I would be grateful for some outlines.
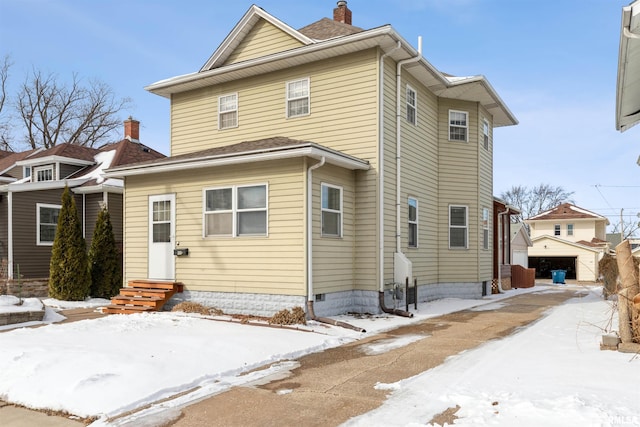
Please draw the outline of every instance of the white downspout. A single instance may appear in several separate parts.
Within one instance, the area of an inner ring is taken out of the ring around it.
[[[313,302],[313,266],[312,268],[313,260],[313,220],[312,175],[312,171],[323,166],[326,160],[324,155],[319,162],[311,166],[307,170],[307,211],[307,255],[306,253],[307,261],[307,275],[308,301]]]
[[[501,277],[501,270],[502,264],[504,260],[503,253],[503,236],[504,220],[504,216],[509,213],[510,209],[510,205],[506,205],[506,210],[498,213],[498,266],[498,289],[499,293],[505,293],[504,289],[502,288]]]
[[[419,61],[422,57],[422,38],[421,35],[418,39],[418,55],[414,57],[401,61],[397,62],[396,79],[396,252],[401,253],[401,169],[401,155],[402,151],[401,138],[401,70],[402,66],[408,63]]]
[[[13,217],[13,202],[12,191],[8,189],[7,194],[7,205],[8,213],[7,217],[8,237],[7,271],[7,275],[8,279],[14,279],[13,268]]]
[[[398,41],[396,47],[381,56],[380,61],[379,92],[379,134],[378,157],[379,191],[378,199],[379,237],[379,249],[378,253],[379,261],[379,282],[380,292],[384,292],[384,234],[385,230],[384,221],[384,133],[385,129],[384,108],[384,62],[385,58],[397,50],[401,48],[401,42]]]

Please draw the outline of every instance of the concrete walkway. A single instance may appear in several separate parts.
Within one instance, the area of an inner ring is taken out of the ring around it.
[[[495,309],[478,311],[471,309],[437,317],[402,327],[319,353],[311,354],[298,359],[299,367],[290,371],[289,376],[267,379],[261,383],[236,387],[182,409],[182,416],[171,425],[178,427],[226,426],[284,426],[293,425],[316,426],[337,426],[353,417],[375,409],[385,401],[388,392],[373,388],[377,382],[392,383],[418,374],[441,364],[447,357],[475,347],[490,340],[502,338],[539,319],[545,311],[579,294],[579,288],[560,288],[555,292],[534,292],[500,300]],[[85,425],[79,421],[8,405],[0,401],[0,424],[4,427],[76,427]],[[397,338],[405,335],[422,335],[428,338],[382,354],[367,355],[362,348],[376,342]],[[74,320],[83,320],[83,313],[76,311],[72,316]],[[89,309],[84,315],[93,317]]]
[[[179,427],[221,426],[337,426],[353,417],[375,409],[385,401],[388,391],[374,389],[375,383],[392,383],[411,377],[441,364],[447,357],[475,347],[490,340],[502,338],[539,319],[548,308],[561,304],[578,293],[574,290],[567,289],[555,293],[534,292],[499,301],[501,308],[484,311],[467,310],[434,318],[319,353],[312,354],[299,359],[300,366],[292,371],[287,378],[276,378],[264,384],[237,387],[182,409],[183,415],[172,425]],[[377,355],[367,355],[363,350],[364,346],[399,337],[403,335],[422,335],[430,337],[400,348]]]

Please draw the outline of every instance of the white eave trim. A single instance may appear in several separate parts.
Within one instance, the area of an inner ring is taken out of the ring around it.
[[[48,181],[40,182],[25,182],[8,184],[0,187],[0,191],[23,192],[45,190],[64,188],[65,186],[76,187],[83,184],[89,180],[87,179],[69,179],[67,180]]]
[[[90,161],[67,157],[54,155],[52,156],[48,156],[22,160],[15,162],[15,166],[35,166],[48,164],[55,163],[60,163],[81,166],[85,166],[94,165],[96,161]]]
[[[101,184],[96,185],[84,186],[77,187],[72,189],[71,191],[76,194],[89,194],[107,192],[112,193],[123,194],[124,190],[122,186],[117,186]]]
[[[544,240],[552,240],[564,244],[576,247],[594,252],[603,252],[606,248],[605,244],[601,247],[594,247],[583,245],[579,243],[566,240],[550,235],[540,235],[530,240],[534,243]]]
[[[150,164],[123,166],[105,171],[104,176],[108,178],[116,178],[153,173],[171,172],[199,168],[215,167],[264,161],[285,159],[301,157],[308,157],[318,159],[325,157],[327,163],[351,170],[367,170],[371,167],[368,162],[331,150],[309,145],[298,147],[287,147],[271,149],[267,152],[250,152],[218,155],[188,159],[180,159],[173,161],[162,162],[161,164]]]

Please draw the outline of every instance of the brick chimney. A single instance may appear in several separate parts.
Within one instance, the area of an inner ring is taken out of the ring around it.
[[[124,122],[124,138],[129,140],[139,142],[139,132],[140,122],[131,118],[131,116],[126,120]]]
[[[333,11],[333,17],[334,21],[344,23],[352,26],[352,14],[351,10],[347,6],[347,1],[342,0],[337,2],[337,7]]]

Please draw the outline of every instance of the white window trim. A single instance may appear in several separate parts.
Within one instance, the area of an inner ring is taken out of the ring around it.
[[[490,131],[489,122],[485,117],[483,120],[483,128],[482,133],[483,139],[482,144],[483,142],[483,147],[487,150],[489,150],[490,142]]]
[[[417,91],[408,84],[406,86],[406,109],[407,107],[406,116],[406,122],[414,126],[418,126],[418,95]],[[409,109],[413,107],[414,113],[414,122],[409,121]],[[409,92],[413,92],[415,105],[409,104]]]
[[[292,118],[303,117],[307,116],[311,114],[311,103],[310,96],[311,92],[310,83],[310,77],[305,77],[307,78],[303,78],[287,81],[285,84],[285,112],[286,118]],[[308,110],[306,114],[292,115],[289,114],[289,102],[294,100],[305,99],[307,99]],[[305,80],[307,84],[307,95],[295,98],[289,98],[289,85],[292,83],[300,82]]]
[[[44,166],[34,166],[32,169],[31,174],[31,178],[32,182],[47,182],[56,180],[56,177],[54,173],[54,169],[53,165],[48,165]],[[38,172],[42,172],[44,171],[51,171],[51,175],[52,179],[50,180],[41,180],[43,181],[38,180]]]
[[[260,237],[268,237],[269,233],[269,187],[268,183],[252,183],[254,184],[231,185],[202,188],[202,237],[206,239]],[[214,211],[218,214],[223,213],[232,213],[232,234],[206,235],[206,216],[214,213],[212,211],[208,213],[206,209],[206,191],[217,190],[221,189],[232,189],[232,209],[228,210]],[[237,214],[243,212],[256,212],[261,211],[266,212],[265,219],[265,234],[244,234],[240,235],[238,231]],[[264,208],[240,209],[237,206],[237,193],[239,188],[253,187],[264,186],[266,195]]]
[[[571,224],[567,224],[567,236],[574,236],[575,228],[574,224],[572,222]]]
[[[41,241],[40,226],[41,225],[40,220],[40,208],[50,208],[57,209],[61,212],[61,205],[37,203],[36,206],[36,220],[37,224],[36,229],[36,236],[37,246],[53,246],[53,241],[51,242],[45,241]],[[56,231],[57,232],[57,227]]]
[[[239,125],[239,113],[238,102],[239,104],[238,96],[238,92],[233,92],[235,93],[230,93],[218,96],[218,130],[221,130],[237,128]],[[222,127],[222,115],[225,114],[230,113],[235,111],[236,115],[236,122],[234,126]],[[235,96],[235,109],[222,111],[221,104],[222,98],[228,97]]]
[[[407,247],[413,249],[419,247],[419,200],[415,197],[408,197],[408,203],[407,207],[409,208],[411,200],[415,201],[416,211],[416,217],[415,221],[410,220],[409,215],[407,215],[408,227],[408,232],[411,224],[415,225],[416,231],[416,237],[414,246],[409,245],[409,234],[407,237]]]
[[[448,220],[449,232],[448,243],[449,249],[456,250],[465,250],[469,248],[469,209],[467,205],[449,205],[448,212],[449,219]],[[451,228],[465,228],[465,246],[460,248],[459,246],[453,247],[451,246]],[[465,226],[455,226],[451,224],[451,208],[465,208]]]
[[[448,117],[448,125],[447,129],[448,133],[448,140],[458,142],[468,142],[469,136],[469,114],[467,111],[455,110],[449,110]],[[464,114],[466,118],[465,123],[466,121],[466,126],[456,125],[451,125],[451,113],[459,113]],[[451,127],[460,128],[465,128],[465,139],[463,140],[455,139],[451,139]]]
[[[344,235],[343,223],[344,215],[344,203],[343,199],[344,195],[344,190],[342,186],[335,185],[323,182],[321,182],[320,189],[320,206],[321,210],[320,221],[320,231],[321,237],[336,238],[342,238]],[[324,186],[331,188],[338,189],[340,192],[340,209],[338,210],[326,208],[323,207],[323,192],[322,190]],[[323,224],[323,217],[322,213],[326,211],[327,212],[339,214],[339,234],[325,234]]]
[[[30,166],[23,166],[23,178],[27,178],[27,177],[31,178],[32,176],[32,167]]]
[[[490,240],[490,212],[488,208],[484,207],[482,209],[482,219],[481,217],[482,225],[482,250],[488,250],[490,246],[489,242]],[[485,212],[486,214],[486,224],[485,221]],[[485,239],[485,230],[486,232],[486,242]]]

